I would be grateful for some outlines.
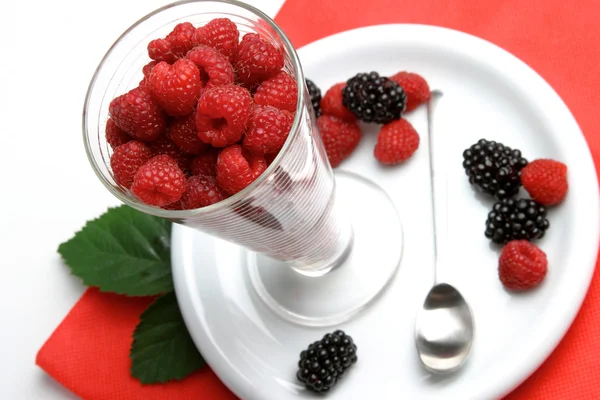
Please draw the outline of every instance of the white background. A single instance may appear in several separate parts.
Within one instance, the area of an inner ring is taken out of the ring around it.
[[[116,38],[135,21],[149,12],[170,2],[166,0],[112,0],[94,1],[44,0],[12,1],[0,1],[0,142],[2,149],[0,158],[0,283],[0,398],[10,400],[33,400],[76,399],[74,395],[54,381],[35,365],[35,354],[78,299],[85,289],[77,278],[71,276],[56,252],[58,245],[72,236],[89,219],[99,216],[109,206],[119,204],[94,175],[85,155],[82,141],[81,122],[82,105],[88,84],[100,59]],[[275,15],[284,1],[280,0],[246,0],[271,16]]]

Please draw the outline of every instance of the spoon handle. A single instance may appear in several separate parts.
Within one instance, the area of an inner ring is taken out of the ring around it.
[[[433,120],[434,109],[438,99],[444,94],[438,90],[433,90],[427,104],[429,159],[432,208],[434,248],[434,284],[438,284],[438,270],[442,253],[444,253],[442,245],[444,244],[447,233],[446,215],[447,197],[447,181],[445,178],[445,168],[443,162],[441,170],[436,169],[435,166],[437,153],[433,151],[435,146],[440,149],[439,141],[436,136],[436,142],[434,146],[433,126],[434,126]],[[441,183],[441,190],[436,190],[436,182]],[[443,151],[439,153],[443,157]]]

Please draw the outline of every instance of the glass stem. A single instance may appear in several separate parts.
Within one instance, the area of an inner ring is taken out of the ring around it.
[[[303,263],[291,262],[290,264],[292,269],[303,275],[311,277],[317,277],[322,276],[332,271],[344,263],[352,252],[354,237],[353,227],[348,221],[340,231],[335,248],[336,250],[333,254],[326,258],[317,260],[309,265]]]

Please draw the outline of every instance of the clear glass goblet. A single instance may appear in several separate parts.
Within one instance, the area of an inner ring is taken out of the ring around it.
[[[321,140],[298,55],[283,31],[266,15],[256,8],[235,0],[188,0],[170,4],[143,17],[120,36],[101,61],[91,81],[85,101],[83,116],[84,143],[90,163],[101,182],[123,203],[142,212],[167,219],[175,223],[194,228],[247,249],[247,270],[256,293],[269,308],[287,320],[308,326],[327,326],[347,320],[376,298],[394,275],[399,265],[402,251],[402,229],[397,211],[385,192],[366,178],[347,172],[333,173]],[[249,32],[258,33],[272,42],[284,55],[286,72],[296,79],[299,89],[294,122],[285,145],[263,174],[242,191],[217,204],[192,210],[167,210],[147,205],[116,183],[110,165],[112,151],[105,138],[105,128],[109,113],[109,104],[112,99],[136,87],[142,78],[142,67],[148,62],[147,45],[153,39],[166,36],[178,23],[189,22],[198,28],[215,18],[228,18],[238,25],[240,37]]]

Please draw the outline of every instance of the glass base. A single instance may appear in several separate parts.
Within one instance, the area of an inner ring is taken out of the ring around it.
[[[403,247],[403,236],[401,220],[393,203],[385,191],[368,179],[352,173],[336,170],[336,207],[349,218],[353,229],[353,241],[346,258],[342,258],[340,264],[326,273],[322,273],[312,276],[305,271],[297,271],[283,262],[253,252],[248,255],[249,276],[255,291],[264,304],[281,317],[291,322],[306,326],[322,327],[334,325],[347,321],[368,305],[382,293],[396,273],[400,264]]]

